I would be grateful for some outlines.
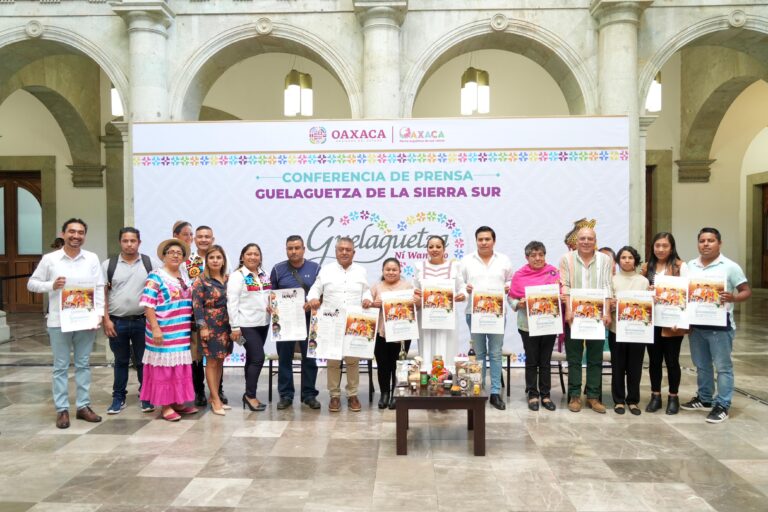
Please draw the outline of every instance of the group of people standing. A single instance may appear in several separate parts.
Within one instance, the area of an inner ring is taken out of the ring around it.
[[[575,235],[574,245],[555,267],[546,263],[546,247],[535,240],[525,247],[526,264],[514,272],[510,259],[495,250],[496,232],[486,225],[475,231],[477,250],[461,261],[447,260],[444,237],[430,236],[427,242],[427,256],[417,267],[413,284],[402,279],[400,261],[389,257],[383,262],[381,279],[370,287],[366,268],[354,262],[355,248],[352,238],[337,238],[334,261],[321,266],[305,258],[304,240],[296,234],[286,238],[286,259],[265,272],[260,247],[254,242],[243,247],[231,273],[225,250],[216,244],[212,228],[179,221],[172,228],[173,237],[157,245],[159,264],[140,252],[140,231],[129,226],[119,230],[120,254],[100,264],[95,254],[82,249],[88,227],[82,219],[69,219],[62,227],[63,248],[45,255],[29,281],[29,291],[49,294],[48,330],[54,357],[53,391],[59,429],[69,427],[67,380],[70,352],[74,352],[78,420],[102,421],[91,407],[89,358],[96,330],[62,332],[58,316],[61,291],[68,278],[90,278],[95,284],[95,306],[115,357],[113,401],[106,413],[117,414],[125,407],[129,366],[132,356],[139,381],[141,410],[150,413],[160,406],[162,418],[173,422],[209,404],[213,413],[224,416],[230,407],[222,386],[223,363],[237,342],[245,347],[243,407],[258,413],[267,407],[257,399],[258,380],[265,361],[264,347],[270,324],[269,294],[272,290],[303,288],[307,325],[312,309],[356,306],[380,308],[383,292],[413,289],[413,301],[419,306],[424,279],[449,279],[455,283],[454,301],[466,302],[476,284],[504,287],[512,311],[517,311],[517,325],[526,353],[525,379],[529,410],[557,409],[550,396],[550,360],[557,336],[529,336],[524,287],[545,284],[559,284],[565,321],[565,347],[568,364],[568,410],[578,413],[582,408],[582,359],[586,351],[586,405],[601,414],[607,411],[601,400],[603,340],[572,339],[568,326],[573,319],[569,298],[571,288],[601,288],[609,298],[617,291],[649,289],[657,275],[726,274],[728,287],[719,299],[728,304],[729,318],[726,328],[690,325],[691,354],[698,370],[698,395],[681,406],[677,395],[680,381],[679,353],[684,331],[656,328],[654,343],[648,346],[652,394],[646,412],[661,409],[662,362],[666,363],[669,382],[668,415],[683,409],[712,409],[706,421],[717,422],[727,419],[733,390],[733,373],[730,355],[734,333],[732,303],[746,300],[752,293],[739,266],[720,254],[721,235],[715,228],[703,228],[698,236],[699,257],[686,265],[677,255],[674,237],[667,232],[656,235],[650,260],[642,266],[638,252],[627,245],[612,258],[597,250],[595,230],[583,227]],[[639,388],[645,345],[616,342],[613,315],[607,310],[603,320],[607,329],[612,361],[612,394],[615,412],[639,414]],[[291,408],[294,398],[293,362],[295,350],[301,351],[301,402],[311,409],[321,409],[316,386],[317,364],[308,354],[307,339],[276,343],[279,361],[277,409]],[[489,403],[498,410],[506,407],[501,397],[503,334],[471,334],[471,343],[482,366],[482,383],[486,382],[486,366],[490,367]],[[380,392],[379,408],[394,408],[394,378],[396,359],[409,350],[410,342],[387,342],[381,318],[375,344]],[[342,409],[342,366],[346,366],[346,394],[348,410],[358,412],[359,358],[327,361],[328,411],[336,412]],[[450,368],[458,351],[458,324],[455,329],[419,329],[418,346],[425,365],[440,354]],[[718,376],[715,394],[713,364]],[[470,323],[470,305],[465,319]]]

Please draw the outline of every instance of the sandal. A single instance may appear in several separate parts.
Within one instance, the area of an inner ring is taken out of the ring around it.
[[[194,414],[200,411],[198,408],[193,406],[177,407],[172,406],[175,412],[184,415]]]
[[[171,408],[170,413],[166,412],[161,413],[162,418],[166,420],[171,422],[175,422],[181,420],[181,416],[174,410],[172,409]]]
[[[625,414],[626,411],[625,406],[624,404],[615,404],[614,407],[614,412],[621,415]]]

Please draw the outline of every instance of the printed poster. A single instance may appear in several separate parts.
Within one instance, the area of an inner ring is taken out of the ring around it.
[[[617,342],[638,343],[654,343],[654,291],[626,291],[617,293],[617,313],[616,338]]]
[[[423,329],[433,329],[456,330],[455,294],[455,284],[454,280],[448,279],[429,279],[422,281],[422,295],[421,324]]]
[[[525,288],[525,293],[526,313],[528,321],[529,333],[531,337],[562,334],[563,330],[562,317],[560,303],[559,284],[550,284],[548,285],[530,286]]]
[[[322,307],[312,313],[310,320],[310,328],[308,346],[308,357],[320,359],[341,360],[343,355],[343,341],[346,315],[343,309],[332,309]]]
[[[307,336],[306,319],[304,308],[305,300],[305,294],[303,288],[286,289],[272,290],[270,294],[271,320],[271,326],[272,340],[277,342],[305,340]]]
[[[504,317],[506,305],[505,296],[505,291],[503,286],[482,286],[478,285],[473,287],[473,291],[471,296],[472,303],[470,329],[471,333],[498,334],[504,334]]]
[[[345,328],[343,332],[343,355],[346,357],[357,357],[367,359],[372,359],[374,355],[375,340],[377,331],[380,309],[376,308],[371,308],[365,309],[360,306],[349,306],[347,309]]]
[[[382,292],[381,295],[384,320],[384,325],[385,337],[388,342],[397,342],[407,340],[415,340],[419,337],[417,319],[415,307],[413,300],[413,289],[388,292]]]
[[[727,311],[726,304],[721,302],[721,294],[726,290],[726,278],[722,275],[711,274],[704,276],[689,277],[688,318],[690,324],[695,325],[727,326]]]
[[[574,339],[594,339],[596,340],[605,339],[605,328],[602,320],[605,310],[605,290],[601,289],[571,289],[570,299],[573,316],[573,320],[571,326],[571,337]]]
[[[61,291],[60,300],[60,319],[62,332],[69,332],[96,329],[99,324],[99,315],[95,308],[95,281],[76,278],[67,278],[65,285]]]
[[[654,325],[659,327],[678,328],[688,328],[689,324],[687,315],[688,293],[689,279],[685,277],[681,277],[661,275],[656,275],[654,279],[655,284],[654,288],[655,294],[654,319]]]

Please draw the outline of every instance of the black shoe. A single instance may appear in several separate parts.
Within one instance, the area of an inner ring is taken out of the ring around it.
[[[255,408],[250,402],[245,394],[243,394],[242,399],[243,409],[246,409],[246,407],[253,412],[263,412],[266,408],[266,404],[260,402]]]
[[[396,408],[396,397],[394,393],[392,393],[389,400],[388,409],[393,410],[397,409]]]
[[[224,393],[223,389],[220,389],[219,392],[219,397],[222,403],[222,404],[227,405],[229,404],[229,400],[228,399]]]
[[[710,423],[720,423],[724,421],[729,417],[727,409],[716,403],[707,417],[706,421]]]
[[[550,411],[554,411],[556,410],[556,406],[554,402],[548,397],[543,397],[541,401],[541,405],[547,410]]]
[[[678,414],[680,406],[679,400],[679,396],[669,396],[666,411],[666,415],[673,415]]]
[[[625,405],[621,403],[619,404],[615,404],[614,407],[614,412],[620,415],[621,415],[625,414],[626,410]]]
[[[208,402],[206,397],[204,393],[197,393],[195,397],[195,406],[202,407],[206,406]]]
[[[285,398],[281,398],[277,405],[277,409],[280,410],[286,409],[292,406],[292,400],[290,399]]]
[[[637,404],[629,404],[629,410],[632,415],[639,416],[641,413],[641,411]]]
[[[661,409],[662,405],[661,395],[653,393],[649,402],[645,409],[647,412],[652,413],[657,411]]]
[[[316,410],[321,408],[321,404],[314,396],[303,401],[303,403],[309,407],[310,409],[314,409]]]
[[[389,403],[390,397],[390,393],[388,392],[382,392],[380,396],[380,400],[378,402],[378,407],[379,409],[383,409],[387,408]]]
[[[685,410],[689,410],[696,411],[694,410],[712,409],[712,402],[704,402],[700,400],[698,396],[694,396],[691,400],[687,402],[680,405],[681,408]]]
[[[539,409],[539,402],[538,398],[534,397],[528,399],[528,406],[529,410],[534,411],[538,411]]]
[[[499,394],[491,394],[490,397],[490,404],[494,407],[499,410],[505,410],[506,406],[501,397]]]

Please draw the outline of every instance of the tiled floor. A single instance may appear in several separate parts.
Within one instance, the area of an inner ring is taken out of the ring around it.
[[[473,457],[463,413],[412,412],[408,457],[395,456],[394,412],[365,406],[362,412],[329,414],[326,393],[322,391],[323,410],[317,412],[295,404],[291,410],[250,413],[236,407],[223,418],[201,412],[174,425],[138,411],[134,393],[126,410],[96,425],[74,420],[70,430],[55,429],[50,386],[50,355],[41,320],[32,314],[9,317],[16,339],[0,346],[0,511],[193,511],[235,510],[450,510],[663,511],[764,511],[768,509],[768,406],[737,393],[729,420],[720,426],[704,423],[704,413],[623,415],[567,412],[558,388],[553,397],[559,405],[557,412],[528,412],[522,392],[522,371],[513,370],[512,395],[507,411],[487,410],[487,457]],[[740,313],[734,358],[737,388],[768,399],[767,363],[768,299],[755,298]],[[96,411],[103,414],[110,401],[112,377],[102,342],[94,359],[92,397]],[[225,388],[232,399],[242,393],[241,371],[227,370]],[[695,390],[695,374],[685,370],[681,395],[687,399]],[[266,400],[266,374],[262,376],[260,396]],[[644,402],[649,393],[647,375],[643,382]],[[683,363],[691,368],[685,341]],[[323,371],[317,381],[325,383]]]

